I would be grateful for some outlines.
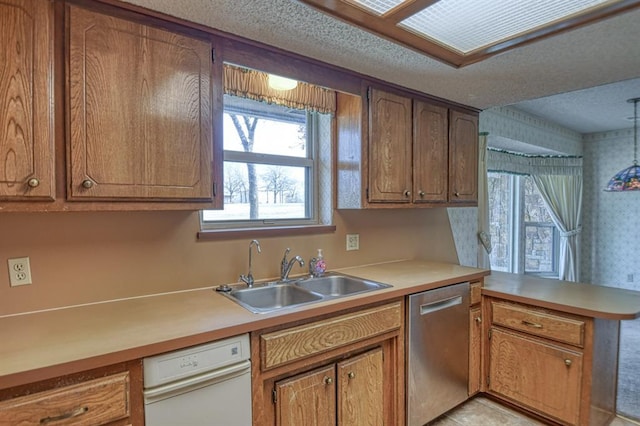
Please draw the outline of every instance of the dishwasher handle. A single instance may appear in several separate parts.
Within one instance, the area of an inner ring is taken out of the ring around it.
[[[169,397],[196,389],[211,385],[245,374],[250,374],[251,368],[251,363],[248,359],[244,361],[224,368],[218,369],[205,373],[185,378],[180,380],[144,390],[144,403],[147,404],[153,403]]]
[[[455,296],[448,298],[439,300],[420,305],[420,315],[425,315],[430,314],[434,312],[446,309],[462,304],[462,296]]]

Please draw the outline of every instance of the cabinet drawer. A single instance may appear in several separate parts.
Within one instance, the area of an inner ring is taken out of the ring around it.
[[[403,320],[402,315],[401,302],[395,303],[323,320],[283,330],[265,334],[260,336],[262,370],[266,370],[275,367],[373,337],[400,328]]]
[[[17,425],[40,425],[53,424],[76,425],[101,425],[129,416],[129,372],[125,372],[92,380],[78,384],[37,393],[0,402],[0,426]]]
[[[492,302],[492,323],[498,325],[542,337],[582,347],[584,343],[584,334],[585,322],[580,320],[557,315],[544,311],[536,310],[525,306],[496,302]]]

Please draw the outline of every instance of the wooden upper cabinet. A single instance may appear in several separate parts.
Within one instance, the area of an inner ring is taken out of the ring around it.
[[[420,101],[414,100],[413,141],[413,203],[426,202],[430,203],[437,202],[447,203],[448,186],[448,108],[436,106]]]
[[[2,0],[0,4],[0,199],[10,200],[29,199],[53,199],[55,194],[54,164],[53,99],[53,2],[37,0]]]
[[[67,184],[69,199],[160,199],[209,200],[213,197],[212,179],[212,111],[211,106],[212,42],[195,38],[69,5],[67,11],[68,44],[67,57],[69,163]]]
[[[477,203],[478,195],[478,117],[473,115],[450,109],[449,150],[449,202],[454,203]]]
[[[412,169],[412,99],[371,88],[369,92],[369,187],[368,201],[373,202],[407,203],[411,201]]]

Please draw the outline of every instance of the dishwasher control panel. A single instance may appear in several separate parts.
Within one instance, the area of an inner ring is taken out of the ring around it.
[[[143,359],[144,379],[144,387],[149,388],[175,381],[180,379],[214,370],[250,359],[250,347],[248,333],[230,338],[188,348],[152,357]]]

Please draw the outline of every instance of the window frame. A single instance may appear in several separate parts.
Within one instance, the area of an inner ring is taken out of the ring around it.
[[[509,268],[508,272],[548,278],[559,278],[559,231],[553,222],[533,222],[525,221],[524,214],[525,197],[524,180],[529,176],[490,170],[489,174],[505,174],[510,180],[511,199],[509,205],[510,210],[508,215],[510,234],[509,241],[511,248],[511,255],[509,261]],[[548,272],[535,272],[527,271],[525,262],[526,254],[525,246],[526,242],[526,235],[525,231],[527,225],[540,226],[548,226],[553,229],[552,262],[552,271]],[[489,198],[488,203],[492,202]]]
[[[223,110],[223,116],[231,111],[240,114],[249,113],[253,116],[268,119],[301,124],[306,123],[306,155],[302,157],[250,152],[222,150],[223,158],[223,180],[224,178],[224,162],[233,162],[243,164],[247,163],[288,167],[304,167],[306,171],[306,181],[305,189],[306,195],[305,206],[306,218],[283,218],[228,220],[221,220],[217,221],[205,220],[205,209],[199,211],[201,231],[237,231],[294,227],[312,227],[320,225],[319,200],[319,172],[320,168],[318,122],[318,113],[305,110],[303,114],[306,120],[289,120],[293,116],[287,116],[281,113],[265,111],[268,107],[253,110],[225,104]]]

